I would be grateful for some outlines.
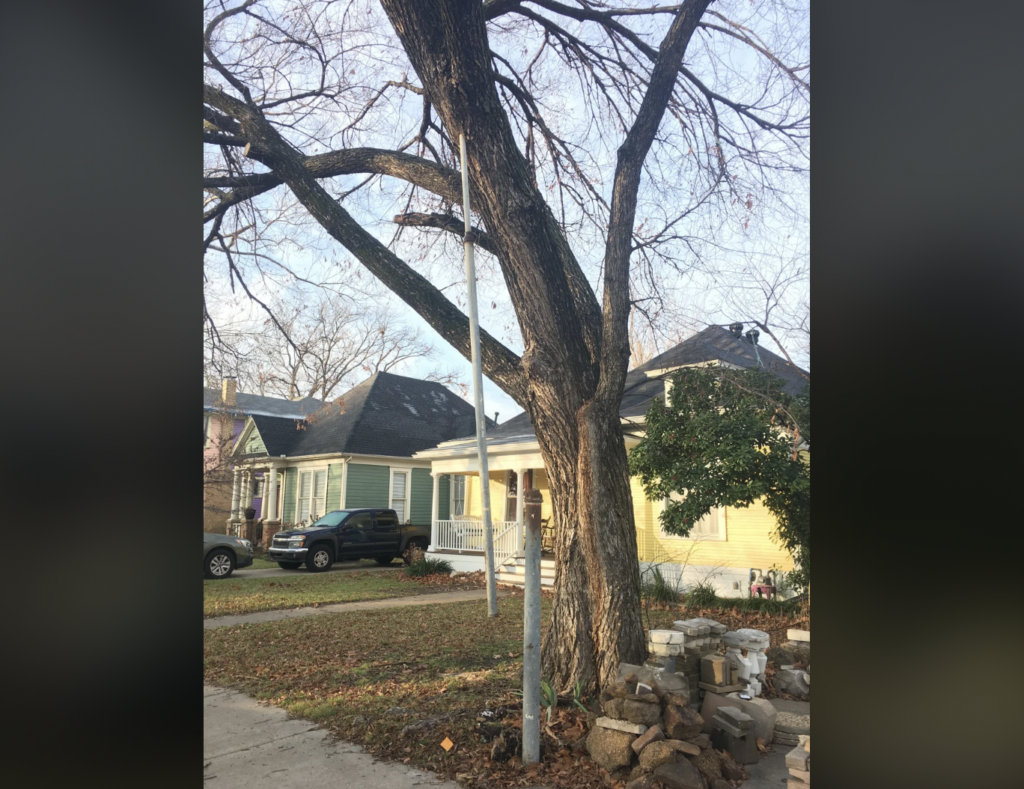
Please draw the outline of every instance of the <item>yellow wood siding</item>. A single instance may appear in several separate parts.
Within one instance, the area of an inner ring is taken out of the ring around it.
[[[712,540],[696,541],[669,536],[662,533],[660,523],[661,503],[647,501],[638,478],[632,478],[631,486],[638,539],[638,549],[641,561],[656,562],[668,561],[692,565],[738,567],[751,567],[765,570],[774,565],[789,571],[793,565],[791,555],[770,539],[775,526],[774,516],[759,502],[745,508],[725,507],[725,541]]]
[[[489,472],[492,521],[505,520],[505,508],[506,496],[505,471]],[[474,475],[466,477],[466,512],[469,517],[482,518],[481,487],[479,477]],[[551,494],[548,488],[546,474],[543,469],[535,469],[533,483],[535,488],[541,491],[543,498],[541,509],[543,519],[552,518]],[[513,511],[511,520],[515,520]]]

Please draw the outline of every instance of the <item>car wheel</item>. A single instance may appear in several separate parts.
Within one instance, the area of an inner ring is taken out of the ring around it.
[[[325,544],[314,545],[307,553],[306,562],[307,569],[312,572],[322,572],[328,570],[333,565],[334,559],[333,552],[329,546]]]
[[[388,565],[392,563],[396,557],[393,555],[388,555],[384,556],[378,556],[374,557],[375,561],[380,565],[384,566]]]
[[[296,570],[301,566],[302,562],[278,562],[279,567],[286,570]]]
[[[211,552],[206,558],[204,564],[204,574],[206,578],[213,579],[221,579],[229,577],[234,569],[234,558],[231,551],[224,549],[219,549]]]
[[[422,558],[426,548],[426,544],[420,540],[411,540],[402,556],[404,563],[408,565]]]

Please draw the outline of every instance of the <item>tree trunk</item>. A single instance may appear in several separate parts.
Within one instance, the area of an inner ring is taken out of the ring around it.
[[[542,674],[560,691],[572,690],[579,681],[586,688],[614,683],[619,662],[642,663],[646,655],[640,603],[638,553],[625,449],[617,409],[591,400],[578,411],[576,423],[563,432],[537,430],[547,472],[556,527],[555,552],[556,572],[551,620],[542,645]]]

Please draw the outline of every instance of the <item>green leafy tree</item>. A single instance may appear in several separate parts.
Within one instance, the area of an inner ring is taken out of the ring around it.
[[[763,371],[711,367],[683,369],[670,376],[669,405],[656,399],[647,415],[647,435],[629,456],[630,473],[639,477],[649,499],[671,499],[660,516],[665,532],[686,537],[694,524],[718,506],[747,507],[761,499],[779,524],[773,537],[792,554],[798,569],[790,576],[797,589],[810,583],[810,391],[809,382],[799,396],[786,393],[783,380]]]

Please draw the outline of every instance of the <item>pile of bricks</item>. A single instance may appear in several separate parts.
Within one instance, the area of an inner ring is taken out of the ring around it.
[[[801,736],[801,743],[786,755],[786,764],[790,775],[787,785],[787,789],[810,789],[810,736]]]
[[[646,665],[652,669],[665,669],[685,678],[691,704],[698,705],[701,697],[702,669],[702,660],[705,656],[717,654],[721,647],[721,639],[728,627],[713,620],[702,618],[675,621],[671,630],[651,630],[649,634],[648,649],[652,657]]]
[[[592,712],[586,744],[587,751],[594,762],[626,783],[627,789],[651,789],[657,782],[672,789],[722,789],[746,778],[747,774],[732,752],[724,753],[704,732],[704,718],[690,705],[684,677],[663,667],[653,668],[622,663],[619,668],[619,680],[601,693],[601,715]],[[730,719],[729,725],[743,726],[743,722]],[[658,644],[672,644],[672,641],[657,641]]]

